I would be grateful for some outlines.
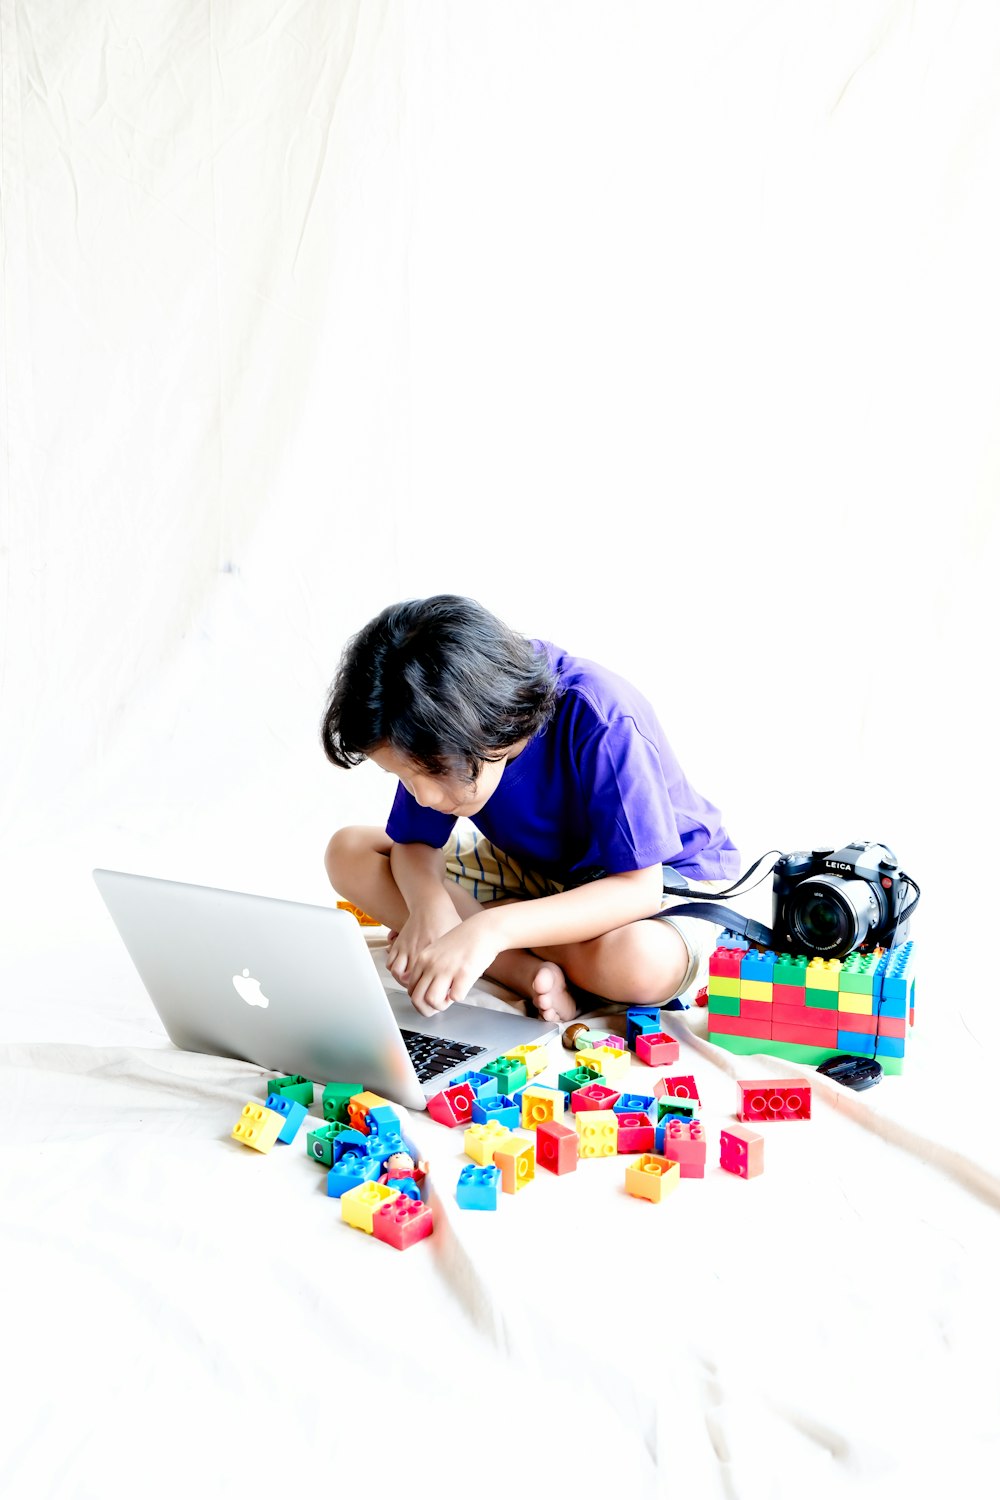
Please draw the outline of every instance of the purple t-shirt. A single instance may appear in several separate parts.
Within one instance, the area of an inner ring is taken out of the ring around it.
[[[532,641],[536,649],[545,652],[558,677],[560,693],[554,715],[507,767],[490,800],[470,820],[491,842],[524,866],[567,884],[601,871],[612,874],[665,863],[696,880],[732,878],[739,872],[739,855],[722,824],[719,811],[690,786],[649,703],[629,681],[589,660],[569,655],[552,643]],[[447,841],[457,818],[420,806],[400,783],[385,831],[395,843],[421,842],[440,849]]]

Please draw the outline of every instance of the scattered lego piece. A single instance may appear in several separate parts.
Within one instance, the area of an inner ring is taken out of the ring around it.
[[[571,1111],[575,1114],[593,1111],[610,1111],[620,1096],[619,1092],[602,1083],[591,1083],[572,1092],[570,1105]]]
[[[510,1096],[518,1088],[527,1083],[527,1068],[520,1059],[504,1057],[500,1057],[483,1066],[482,1071],[496,1078],[498,1092]]]
[[[391,1108],[389,1101],[367,1090],[363,1090],[350,1098],[347,1105],[349,1121],[352,1127],[367,1135],[371,1128],[367,1119],[368,1109],[377,1106],[386,1106]]]
[[[706,1007],[708,1003],[708,999],[709,991],[707,985],[701,987],[697,992],[695,996],[695,1005],[700,1008]]]
[[[811,1112],[811,1084],[799,1082],[794,1083],[783,1083],[773,1080],[750,1081],[740,1080],[736,1083],[740,1091],[739,1107],[737,1113],[740,1120],[758,1121],[772,1119],[809,1119]]]
[[[328,1167],[333,1166],[333,1147],[336,1136],[350,1127],[339,1122],[333,1122],[315,1129],[307,1135],[306,1149],[309,1156]]]
[[[489,1165],[493,1162],[494,1150],[512,1134],[511,1128],[495,1120],[490,1120],[481,1124],[474,1124],[466,1129],[464,1137],[464,1152],[475,1162],[483,1166]]]
[[[503,1192],[513,1194],[535,1178],[535,1146],[533,1141],[509,1134],[507,1138],[494,1149],[493,1161],[500,1170]]]
[[[763,1173],[764,1138],[759,1133],[739,1124],[730,1124],[720,1132],[720,1166],[726,1171],[748,1179]]]
[[[632,1196],[659,1203],[677,1188],[680,1178],[679,1164],[652,1152],[639,1157],[637,1161],[626,1168],[625,1179],[625,1189]]]
[[[280,1143],[289,1144],[293,1142],[302,1123],[307,1118],[307,1110],[305,1105],[291,1098],[275,1094],[269,1094],[265,1102],[265,1108],[272,1110],[282,1117],[282,1127],[277,1139]]]
[[[663,1081],[667,1095],[673,1098],[684,1099],[691,1099],[700,1103],[700,1099],[693,1075],[674,1075],[664,1077]]]
[[[385,1204],[390,1204],[401,1197],[397,1189],[373,1181],[365,1181],[340,1194],[342,1220],[370,1235],[374,1232],[373,1219],[376,1212]]]
[[[669,1066],[679,1060],[679,1042],[664,1032],[649,1033],[637,1033],[635,1041],[635,1051],[638,1059],[648,1066]]]
[[[433,1215],[429,1205],[419,1200],[414,1200],[401,1193],[397,1198],[378,1207],[373,1214],[372,1225],[374,1238],[402,1250],[433,1233]]]
[[[494,1164],[483,1167],[470,1164],[462,1168],[456,1189],[456,1200],[460,1208],[476,1210],[496,1210],[498,1207],[501,1177],[500,1169]]]
[[[428,1114],[437,1122],[451,1127],[468,1124],[472,1117],[473,1104],[477,1102],[475,1094],[468,1083],[462,1083],[448,1088],[430,1097],[427,1102]]]
[[[285,1124],[284,1116],[265,1106],[254,1102],[248,1102],[243,1108],[240,1119],[231,1131],[231,1138],[263,1154],[270,1152]]]
[[[473,1100],[470,1120],[475,1124],[486,1123],[491,1119],[512,1130],[521,1123],[521,1110],[517,1102],[504,1094],[496,1094]]]
[[[349,1124],[350,1119],[348,1107],[351,1099],[365,1091],[361,1083],[331,1082],[324,1087],[322,1097],[323,1116],[328,1121]]]
[[[337,909],[344,910],[352,914],[361,926],[379,927],[384,925],[377,919],[369,915],[356,905],[347,901],[338,901],[336,905]]]
[[[534,1129],[544,1122],[561,1120],[564,1112],[564,1096],[562,1090],[538,1085],[530,1085],[520,1092],[521,1114],[520,1123],[523,1128]]]
[[[579,1154],[583,1159],[617,1154],[619,1121],[613,1110],[613,1109],[588,1110],[580,1114],[577,1120],[577,1129],[580,1141]]]
[[[340,1198],[347,1192],[366,1183],[377,1183],[380,1170],[378,1162],[367,1156],[348,1155],[335,1162],[327,1175],[327,1196]]]
[[[274,1078],[268,1080],[268,1094],[279,1095],[304,1105],[307,1109],[311,1107],[314,1101],[314,1087],[313,1083],[300,1074]]]
[[[697,1117],[698,1105],[692,1100],[665,1095],[657,1101],[657,1124],[668,1118],[674,1118],[684,1120],[690,1120]]]
[[[522,1044],[504,1055],[514,1061],[519,1061],[525,1065],[528,1080],[537,1076],[547,1068],[549,1062],[547,1047],[543,1044]]]
[[[576,1130],[557,1120],[541,1123],[537,1129],[535,1147],[537,1164],[558,1175],[577,1170],[579,1154],[579,1136]]]
[[[615,1112],[618,1118],[617,1148],[618,1154],[643,1153],[652,1152],[656,1145],[656,1131],[647,1113],[641,1112],[619,1112],[616,1105]]]
[[[676,1119],[668,1119],[656,1128],[656,1151],[668,1159],[678,1161],[681,1178],[694,1177],[703,1178],[705,1173],[707,1143],[699,1120],[684,1121]]]

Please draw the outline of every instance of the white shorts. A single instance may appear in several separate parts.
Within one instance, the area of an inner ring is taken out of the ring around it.
[[[444,849],[447,876],[466,889],[483,905],[496,900],[531,899],[559,893],[565,889],[564,885],[539,872],[525,869],[514,859],[497,848],[471,824],[458,823]],[[680,935],[689,955],[688,969],[676,993],[680,997],[707,982],[708,959],[716,945],[721,926],[701,919],[673,915],[654,918],[669,923]],[[688,900],[696,899],[699,892],[723,890],[730,882],[718,881],[688,881],[692,896],[663,895],[661,909],[681,906]]]

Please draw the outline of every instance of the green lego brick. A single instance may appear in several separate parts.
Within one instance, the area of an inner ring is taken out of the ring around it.
[[[773,983],[801,987],[805,986],[807,961],[804,955],[792,955],[785,953],[776,958],[773,973]]]
[[[709,993],[708,997],[708,1010],[710,1015],[714,1013],[735,1017],[740,1015],[740,997]]]
[[[350,1124],[348,1107],[349,1100],[355,1095],[364,1092],[364,1085],[360,1083],[329,1082],[323,1090],[323,1113],[326,1120]]]
[[[306,1106],[307,1110],[312,1106],[314,1097],[314,1084],[300,1074],[273,1078],[268,1081],[268,1094],[275,1094]]]
[[[558,1078],[558,1088],[571,1094],[576,1090],[585,1087],[592,1082],[600,1082],[602,1077],[599,1071],[585,1066],[578,1066],[573,1069],[560,1074]]]
[[[480,1071],[493,1075],[497,1078],[499,1092],[509,1096],[516,1089],[527,1082],[527,1069],[522,1061],[501,1057],[485,1065]]]
[[[861,954],[856,952],[850,954],[843,963],[840,975],[839,987],[842,992],[869,994],[873,993],[873,981],[879,958],[873,954]]]
[[[725,1034],[708,1032],[708,1040],[738,1055],[750,1055],[757,1053],[779,1056],[787,1060],[811,1066],[815,1066],[831,1057],[844,1055],[849,1049],[837,1048],[823,1048],[763,1039],[747,1038]],[[903,1059],[879,1056],[878,1060],[885,1074],[902,1074]],[[864,1053],[853,1053],[849,1055],[869,1056]]]
[[[838,992],[830,990],[807,988],[803,992],[805,1005],[813,1008],[836,1011],[837,1009]]]
[[[342,1122],[331,1122],[307,1134],[306,1145],[307,1155],[328,1167],[333,1167],[333,1147],[336,1136],[352,1127]]]

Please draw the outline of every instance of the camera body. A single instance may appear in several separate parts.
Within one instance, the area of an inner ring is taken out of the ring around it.
[[[904,940],[910,922],[899,923],[908,883],[892,850],[883,844],[855,842],[839,849],[828,848],[785,854],[773,867],[773,931],[775,944],[812,957],[842,958],[855,951],[868,952],[877,947],[887,948]]]

